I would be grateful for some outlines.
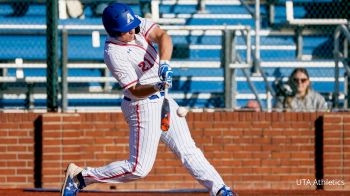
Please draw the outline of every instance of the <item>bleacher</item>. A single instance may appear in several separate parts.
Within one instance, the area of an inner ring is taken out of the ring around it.
[[[225,108],[224,93],[224,69],[222,63],[222,35],[224,29],[250,29],[252,41],[251,45],[254,55],[255,43],[255,25],[254,16],[251,10],[254,10],[254,1],[226,0],[206,0],[205,12],[198,12],[197,1],[191,0],[162,0],[159,5],[159,17],[168,21],[177,20],[176,24],[160,24],[173,37],[174,49],[172,64],[174,71],[174,83],[170,93],[180,105],[195,108]],[[12,10],[8,4],[0,3],[0,109],[38,109],[46,107],[46,48],[47,44],[45,30],[46,18],[46,9],[43,3],[31,4],[25,16],[21,17],[8,17]],[[334,91],[335,62],[333,55],[333,36],[335,25],[330,25],[325,28],[310,28],[306,25],[302,26],[302,51],[298,45],[296,32],[301,26],[288,24],[285,0],[274,1],[261,1],[261,13],[262,19],[260,35],[260,45],[261,67],[267,78],[269,85],[273,87],[276,79],[281,78],[286,79],[295,67],[306,67],[310,74],[313,88],[322,93],[329,102]],[[103,46],[106,35],[101,24],[101,18],[92,16],[91,7],[85,7],[83,19],[59,19],[59,29],[68,28],[67,52],[68,56],[68,107],[69,111],[80,110],[115,110],[119,108],[122,98],[120,86],[108,72],[103,62]],[[241,69],[236,70],[237,91],[235,94],[236,108],[243,108],[249,100],[255,99],[255,95],[249,87],[247,79]],[[250,79],[256,88],[264,110],[268,107],[266,85],[261,75],[252,72]],[[247,60],[247,43],[243,36],[237,36],[235,49],[243,61]],[[307,13],[305,1],[298,0],[293,9],[295,18],[304,18]],[[340,64],[340,102],[344,103],[344,73],[343,64]],[[271,25],[268,21],[270,5],[274,6],[274,19]],[[140,15],[141,11],[138,4],[130,4],[136,14]],[[238,35],[243,35],[242,31],[237,31]],[[331,1],[323,0],[326,4]]]

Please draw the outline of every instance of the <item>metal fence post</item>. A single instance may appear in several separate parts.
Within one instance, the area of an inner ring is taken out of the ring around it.
[[[346,90],[346,97],[344,101],[346,102],[346,109],[348,109],[350,105],[350,94],[349,96],[350,88],[350,77],[347,73],[346,82],[346,88],[345,86]],[[348,64],[347,66],[349,66]]]
[[[260,67],[261,60],[260,49],[260,31],[261,27],[260,22],[261,22],[260,13],[260,0],[255,0],[255,54],[254,63],[252,69],[253,69],[253,73],[259,73],[260,71],[259,67]]]
[[[346,109],[348,108],[349,94],[348,90],[349,86],[349,77],[347,73],[345,71],[344,76],[344,97],[345,95],[344,99],[344,103],[343,108]],[[343,65],[346,66],[348,65]]]
[[[301,60],[303,55],[303,27],[299,27],[296,29],[297,43],[297,59]]]
[[[66,112],[67,110],[68,105],[67,96],[68,92],[67,71],[67,65],[68,59],[67,55],[68,33],[67,29],[65,29],[64,26],[61,32],[61,106],[62,112]]]
[[[225,108],[230,109],[231,109],[236,106],[234,100],[233,102],[232,81],[232,70],[230,69],[230,65],[232,62],[232,48],[233,34],[232,30],[225,30],[223,31],[222,42],[223,54],[221,57],[221,62],[224,68],[224,83],[225,87],[224,88]]]
[[[58,98],[57,94],[58,88],[57,89],[58,84],[57,61],[57,31],[58,9],[58,0],[46,0],[46,16],[47,14],[46,20],[47,28],[46,32],[47,46],[47,83],[47,112],[58,112],[58,107],[57,100]]]
[[[338,104],[339,100],[338,101],[339,91],[339,64],[340,58],[339,43],[340,31],[340,27],[336,28],[334,35],[334,47],[335,65],[335,81],[333,97],[332,96],[333,102],[333,108],[338,108]]]
[[[344,102],[344,108],[347,109],[349,108],[350,100],[349,92],[350,88],[350,76],[348,72],[345,72],[344,81],[344,95],[345,93]],[[349,66],[349,51],[348,53],[349,45],[349,41],[350,41],[346,36],[343,42],[343,50],[344,58],[346,59],[343,63],[346,70]]]

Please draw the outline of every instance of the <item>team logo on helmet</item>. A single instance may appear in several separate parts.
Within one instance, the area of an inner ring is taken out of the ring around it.
[[[134,20],[134,17],[129,13],[127,13],[127,22],[128,24]]]

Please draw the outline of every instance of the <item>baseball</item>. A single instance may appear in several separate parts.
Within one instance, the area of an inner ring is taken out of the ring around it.
[[[177,115],[180,117],[185,117],[188,112],[188,111],[189,110],[184,107],[179,107],[177,110]]]

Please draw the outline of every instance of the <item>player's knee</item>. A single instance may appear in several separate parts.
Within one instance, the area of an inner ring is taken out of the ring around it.
[[[135,171],[134,170],[133,175],[137,178],[143,178],[145,177],[150,173],[151,169],[152,168],[137,167]]]
[[[178,156],[183,157],[194,156],[198,154],[201,154],[202,152],[199,148],[194,145],[192,146],[187,146],[178,148],[176,152]]]

